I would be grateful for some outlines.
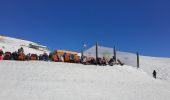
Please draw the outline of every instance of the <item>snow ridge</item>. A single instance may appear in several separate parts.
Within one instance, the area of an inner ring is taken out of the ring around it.
[[[12,52],[16,51],[20,48],[23,47],[24,48],[24,52],[25,54],[32,53],[39,54],[43,54],[44,52],[49,53],[50,51],[45,49],[41,50],[33,49],[34,48],[29,48],[29,44],[32,44],[37,45],[39,44],[30,41],[18,39],[17,38],[13,38],[4,36],[0,36],[0,50],[1,48],[4,52],[8,51]]]

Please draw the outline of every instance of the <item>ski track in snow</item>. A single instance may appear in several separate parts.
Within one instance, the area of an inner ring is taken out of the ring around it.
[[[161,80],[157,79],[156,80],[146,74],[143,70],[139,69],[129,66],[102,66],[86,65],[65,63],[57,62],[29,61],[0,61],[0,99],[3,100],[170,100],[170,84],[166,81]]]

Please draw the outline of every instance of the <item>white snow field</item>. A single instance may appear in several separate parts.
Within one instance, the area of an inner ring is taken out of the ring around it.
[[[154,57],[144,56],[140,56],[140,67],[143,71],[147,72],[148,75],[152,76],[153,70],[156,70],[157,72],[157,77],[162,80],[165,80],[170,82],[170,58],[166,58]],[[122,60],[126,65],[135,66],[136,66],[137,63],[136,56],[135,54],[126,52],[117,52],[117,55],[120,60],[121,58],[121,62]]]
[[[169,81],[170,83],[170,58],[166,58],[154,57],[144,56],[140,55],[140,61],[139,59],[140,63],[140,67],[143,71],[147,72],[148,75],[152,76],[153,70],[156,70],[157,71],[157,75],[159,79]],[[117,58],[121,60],[125,65],[127,65],[135,67],[137,66],[137,58],[136,54],[132,53],[126,52],[117,51]],[[103,56],[107,58],[107,57],[111,58],[113,55],[113,48],[103,47],[104,46],[99,46],[98,48],[98,52],[100,57],[104,57]],[[87,56],[97,57],[96,56],[96,48],[97,47],[93,46],[92,47],[88,49],[83,53]]]
[[[166,81],[158,79],[153,78],[141,70],[130,66],[104,66],[86,65],[66,63],[56,62],[31,61],[0,61],[0,100],[170,100],[170,84]]]
[[[169,81],[170,83],[170,58],[160,58],[156,57],[140,56],[140,68],[144,70],[143,71],[147,72],[148,75],[152,76],[153,69],[157,71],[157,75],[159,79]],[[30,41],[14,38],[0,35],[0,50],[1,48],[4,52],[7,51],[13,52],[16,51],[21,47],[25,48],[24,49],[25,54],[32,53],[38,54],[43,54],[44,52],[49,53],[50,51],[45,49],[41,50],[37,50],[32,48],[29,48],[29,43],[37,45],[39,44]],[[127,65],[135,67],[136,65],[136,54],[127,52],[123,52],[117,51],[117,58],[121,60],[121,61]],[[112,57],[113,55],[113,48],[103,47],[104,46],[99,46],[99,56],[105,56]],[[87,56],[89,55],[95,57],[95,51],[96,47],[94,46],[84,52]]]

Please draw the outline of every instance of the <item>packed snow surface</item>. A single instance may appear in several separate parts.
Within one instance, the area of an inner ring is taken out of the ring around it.
[[[143,71],[147,72],[148,75],[152,76],[153,70],[156,70],[157,74],[157,77],[162,80],[165,80],[170,82],[170,58],[153,57],[145,56],[141,56],[141,54],[139,58],[140,60],[139,59],[140,64],[140,68],[144,70]],[[137,65],[136,54],[125,52],[117,52],[118,59],[119,59],[127,65],[133,66],[135,67]]]
[[[86,65],[66,63],[56,62],[31,61],[30,61],[0,61],[0,99],[3,100],[170,100],[170,84],[165,81],[153,78],[141,70],[130,66],[117,66],[119,65],[113,66],[102,66]]]

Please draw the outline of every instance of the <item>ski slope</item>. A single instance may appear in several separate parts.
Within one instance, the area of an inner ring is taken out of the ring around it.
[[[170,83],[170,58],[163,58],[151,57],[141,56],[141,62],[140,66],[141,64],[141,69],[142,69],[146,72],[151,75],[154,69],[155,70],[158,72],[158,75],[157,75],[159,79],[169,81]]]
[[[148,75],[152,76],[153,70],[156,70],[157,72],[157,77],[160,79],[165,80],[170,82],[170,58],[164,58],[154,57],[144,56],[140,55],[140,69],[145,70],[143,71],[147,72]],[[135,67],[137,65],[136,54],[125,52],[117,52],[117,57],[127,65],[133,66]]]
[[[156,70],[157,71],[157,75],[159,79],[165,80],[170,82],[170,58],[151,57],[147,56],[140,55],[140,61],[139,59],[140,65],[140,69],[141,69],[146,72],[147,72],[148,75],[152,76],[153,70]],[[136,54],[127,52],[117,51],[117,59],[118,59],[124,63],[126,65],[132,66],[135,67],[137,66],[137,58]],[[98,56],[101,57],[112,58],[113,54],[113,48],[104,47],[102,46],[98,46]],[[96,55],[96,48],[97,47],[93,46],[92,47],[84,51],[84,55],[94,57],[95,59]]]
[[[152,76],[153,69],[154,70],[156,70],[158,74],[158,78],[164,80],[169,81],[170,83],[170,58],[160,58],[156,57],[140,56],[140,69],[144,70],[148,75]],[[25,54],[32,53],[38,54],[43,54],[44,52],[48,53],[51,51],[47,50],[44,50],[42,51],[31,48],[29,48],[29,44],[39,44],[29,41],[20,39],[4,36],[0,36],[0,50],[1,48],[4,52],[7,51],[13,52],[18,50],[21,47],[25,48],[24,49]],[[136,67],[136,54],[127,52],[123,52],[117,51],[117,58],[119,59],[127,65]],[[99,46],[99,57],[101,53],[102,54],[103,54],[102,51],[109,52],[110,52],[108,56],[111,57],[112,57],[113,50],[114,49],[110,48]],[[94,46],[88,50],[87,51],[90,51],[93,56],[95,57],[95,46]],[[86,51],[84,52],[85,54],[86,52]],[[88,53],[87,54],[88,56]]]
[[[32,53],[39,54],[37,55],[42,54],[45,52],[48,53],[51,51],[47,50],[43,49],[45,50],[39,50],[31,48],[29,48],[29,44],[33,44],[37,45],[39,44],[30,41],[19,39],[5,36],[1,36],[0,34],[0,50],[1,48],[4,52],[8,51],[11,52],[18,51],[19,48],[23,47],[24,51],[25,54]]]
[[[129,66],[112,66],[114,67],[106,66],[102,66],[86,65],[66,63],[53,62],[31,61],[26,61],[22,62],[18,61],[0,61],[0,99],[3,100],[170,100],[170,84],[165,81],[159,80],[154,79],[141,70],[137,70],[136,68]]]

